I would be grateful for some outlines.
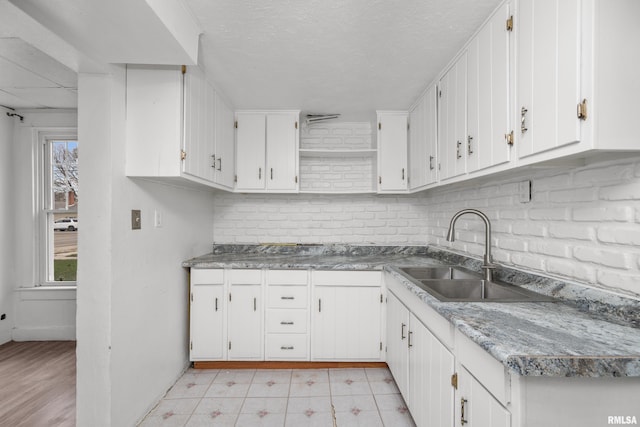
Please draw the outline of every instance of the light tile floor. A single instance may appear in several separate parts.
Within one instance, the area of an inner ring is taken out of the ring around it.
[[[203,370],[189,369],[176,383],[157,406],[141,422],[140,427],[159,426],[249,426],[315,426],[319,427],[376,426],[401,427],[415,425],[389,370],[385,368],[347,369],[257,370],[253,369],[221,370]]]

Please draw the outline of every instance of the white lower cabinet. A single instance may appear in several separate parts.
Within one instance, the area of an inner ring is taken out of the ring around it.
[[[387,297],[387,362],[417,426],[449,426],[453,425],[454,407],[454,390],[451,384],[451,377],[454,372],[454,356],[405,305],[390,291]]]
[[[190,306],[190,359],[194,361],[199,360],[220,360],[226,357],[224,344],[225,336],[225,312],[224,308],[225,296],[223,270],[192,270],[191,275]]]
[[[311,360],[345,360],[374,361],[382,359],[382,315],[383,311],[381,279],[381,272],[375,271],[315,271],[311,274],[314,294],[312,303]]]
[[[511,413],[501,405],[462,365],[458,371],[458,389],[456,392],[455,423],[455,427],[511,427]]]
[[[230,276],[228,306],[228,360],[263,360],[263,344],[264,340],[263,321],[262,270],[230,270]]]

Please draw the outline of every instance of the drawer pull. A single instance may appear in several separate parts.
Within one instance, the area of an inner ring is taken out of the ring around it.
[[[281,346],[281,350],[294,350],[294,347],[292,346]]]
[[[284,300],[293,300],[296,298],[292,296],[282,296],[281,299]]]
[[[283,321],[279,323],[282,325],[294,325],[294,322],[290,321]]]

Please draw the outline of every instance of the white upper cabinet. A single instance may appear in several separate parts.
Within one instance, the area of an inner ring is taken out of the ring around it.
[[[580,121],[576,114],[576,106],[581,100],[581,75],[580,71],[581,53],[581,0],[521,0],[519,3],[517,24],[518,34],[517,68],[518,72],[518,104],[521,121],[519,132],[518,154],[520,158],[576,142],[580,140]]]
[[[228,158],[229,165],[224,173],[233,176],[233,128],[231,127],[231,137],[223,137],[224,129],[232,126],[233,120],[228,123],[223,119],[225,112],[230,110],[198,67],[146,66],[136,66],[128,65],[127,70],[126,93],[126,136],[127,140],[126,169],[127,176],[142,177],[167,180],[182,184],[195,183],[228,190],[232,189],[232,180],[221,172],[221,164],[216,157],[221,152]]]
[[[407,132],[408,114],[406,111],[377,111],[378,123],[378,192],[382,193],[387,192],[406,192],[408,188]]]
[[[409,175],[409,188],[413,191],[437,182],[437,88],[434,84],[426,91],[411,109],[409,115],[409,139],[408,143]]]
[[[298,192],[298,152],[299,148],[298,111],[279,111],[265,112],[241,111],[236,113],[236,165],[236,173],[237,177],[236,190],[241,191]]]
[[[467,130],[466,125],[467,95],[467,80],[466,76],[467,70],[467,54],[465,50],[456,61],[444,75],[438,84],[439,106],[438,143],[440,174],[440,179],[444,180],[464,174],[466,170],[466,148]]]
[[[584,153],[594,150],[613,151],[639,150],[640,146],[637,141],[635,125],[636,119],[635,107],[640,91],[636,70],[640,64],[640,27],[636,22],[640,12],[640,2],[629,0],[595,1],[590,0],[518,0],[517,5],[515,27],[517,34],[517,94],[516,113],[519,120],[515,132],[519,161],[521,165]]]
[[[510,160],[511,147],[505,139],[505,134],[510,133],[510,71],[509,41],[511,32],[507,28],[506,23],[510,16],[508,4],[503,4],[468,44],[467,59],[467,137],[465,141],[464,154],[467,158],[467,169],[469,173],[504,163]]]

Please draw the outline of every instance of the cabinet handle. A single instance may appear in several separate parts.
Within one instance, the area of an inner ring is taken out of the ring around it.
[[[293,300],[296,298],[292,296],[281,296],[281,299],[284,300]]]
[[[259,175],[258,173],[259,179],[262,179],[262,170],[263,169],[259,168]]]
[[[319,306],[319,312],[321,312],[321,299],[317,300],[319,301],[318,308]]]
[[[459,159],[463,156],[461,154],[460,152],[460,148],[462,144],[460,141],[457,141],[456,144],[456,158]]]
[[[429,169],[432,170],[434,169],[433,160],[434,160],[434,156],[431,156],[430,154],[429,159]]]
[[[216,296],[215,301],[215,310],[217,313],[218,309],[218,299]]]
[[[405,168],[402,168],[402,180],[405,180]]]
[[[283,325],[294,325],[294,322],[290,321],[281,321],[280,324]]]
[[[467,139],[467,145],[468,155],[472,155],[473,154],[472,145],[472,141],[473,137],[472,136],[468,136]]]
[[[521,110],[521,133],[524,134],[528,129],[526,126],[526,113],[529,111],[524,107],[522,107]]]
[[[270,179],[273,180],[273,168],[270,168]]]
[[[281,346],[281,350],[294,350],[294,347],[292,346]]]
[[[408,333],[408,347],[410,348],[414,345],[411,342],[411,338],[413,333],[414,332],[410,331]]]
[[[402,323],[401,326],[401,338],[402,340],[406,339],[405,332],[405,330],[406,324]]]
[[[254,311],[257,311],[257,298],[254,298],[253,301],[253,305]]]
[[[216,157],[214,153],[211,157],[212,159],[212,163],[211,167],[215,169],[216,161]]]
[[[461,403],[460,401],[461,407],[461,425],[464,425],[469,422],[465,419],[465,404],[468,402],[467,399],[463,398],[461,398]]]
[[[222,160],[220,156],[217,160],[218,162],[218,166],[216,170],[219,171],[221,171]]]

